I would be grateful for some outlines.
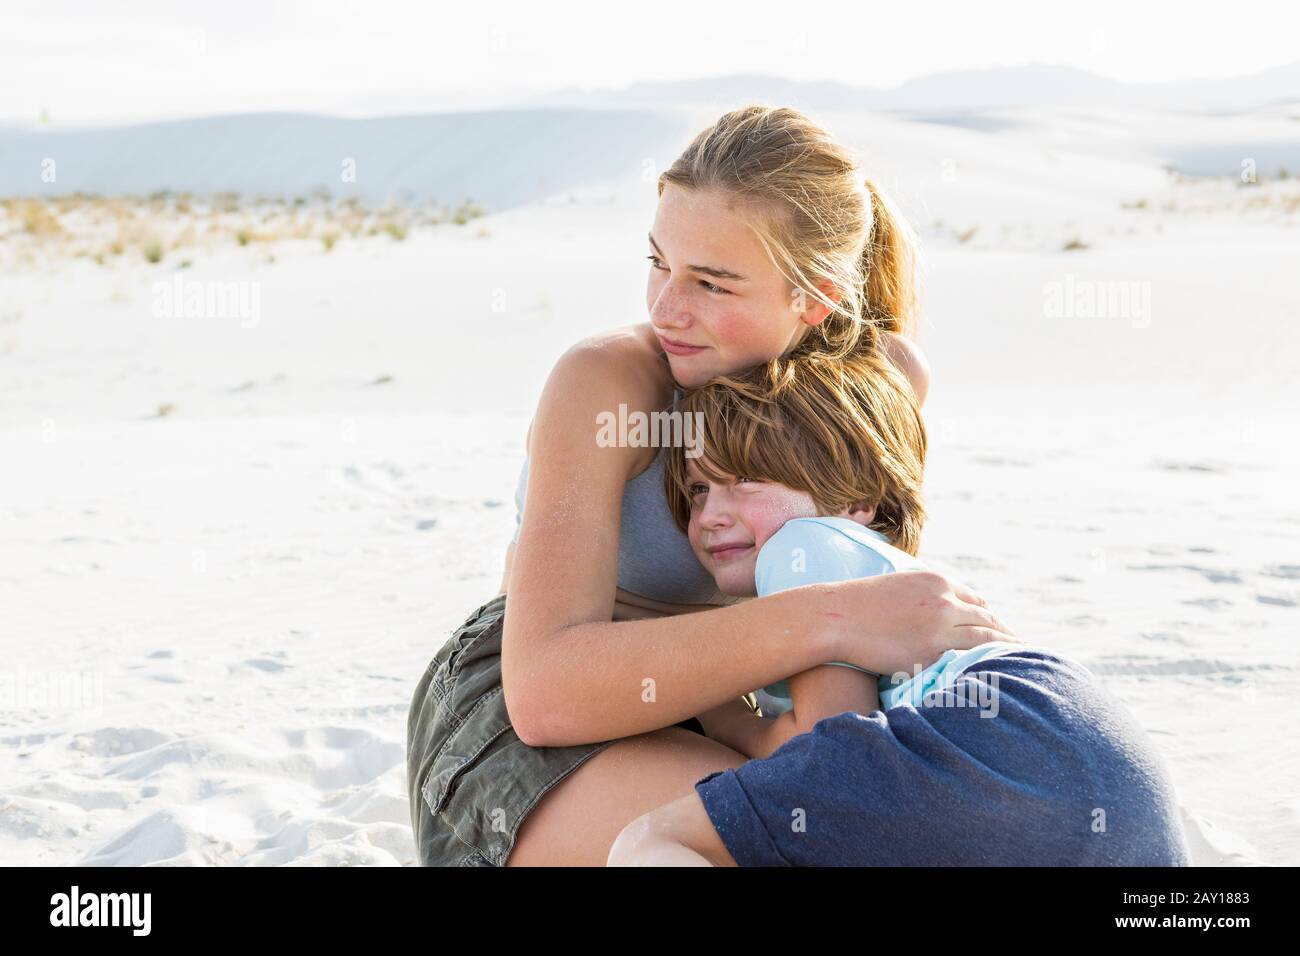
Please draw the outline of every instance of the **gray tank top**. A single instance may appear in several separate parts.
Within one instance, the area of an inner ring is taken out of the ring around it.
[[[670,512],[664,491],[664,456],[669,449],[662,447],[649,467],[626,483],[622,503],[617,580],[620,589],[654,600],[685,604],[717,603],[724,600],[711,575],[700,565],[691,548],[686,534],[679,530]],[[516,526],[513,540],[517,540],[524,504],[527,480],[527,460],[525,456],[516,488]]]

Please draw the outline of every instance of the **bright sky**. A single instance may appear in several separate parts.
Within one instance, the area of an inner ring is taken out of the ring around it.
[[[630,83],[756,72],[885,88],[936,71],[1043,63],[1069,65],[1124,81],[1152,81],[1249,73],[1297,60],[1300,3],[1106,0],[973,2],[766,0],[654,0],[629,4],[608,0],[397,2],[393,0],[225,0],[188,4],[167,0],[0,0],[0,119],[34,122],[45,112],[51,125],[289,109],[356,115],[492,106],[528,94],[563,88],[618,88]]]

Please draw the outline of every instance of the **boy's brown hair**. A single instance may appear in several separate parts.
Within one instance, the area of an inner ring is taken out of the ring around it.
[[[809,494],[824,514],[838,514],[856,502],[874,503],[877,511],[869,526],[885,535],[893,546],[916,555],[925,516],[921,493],[928,438],[911,385],[888,359],[872,352],[835,358],[806,355],[779,358],[734,375],[720,377],[686,392],[676,408],[703,426],[695,447],[704,453],[694,459],[697,468],[713,480],[723,477],[716,472],[774,482]],[[691,499],[687,477],[687,447],[672,447],[665,461],[665,488],[676,523],[684,531],[689,523]]]

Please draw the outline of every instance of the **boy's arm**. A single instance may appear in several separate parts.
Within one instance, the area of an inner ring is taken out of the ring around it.
[[[699,795],[693,792],[652,810],[627,825],[613,843],[607,861],[607,866],[737,866],[714,826]],[[751,720],[762,720],[750,713]]]
[[[877,678],[854,669],[831,665],[822,665],[793,676],[789,679],[792,703],[792,709],[765,723],[769,726],[751,742],[756,746],[752,757],[767,757],[792,737],[810,732],[819,720],[846,712],[868,714],[880,708]]]
[[[847,712],[851,712],[865,715],[880,709],[881,704],[878,689],[878,678],[853,668],[831,665],[823,665],[805,671],[790,678],[792,708],[787,714],[796,715],[796,733],[807,733],[819,720]]]

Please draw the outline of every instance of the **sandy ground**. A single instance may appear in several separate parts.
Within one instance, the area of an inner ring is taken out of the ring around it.
[[[496,590],[528,415],[553,358],[583,334],[644,319],[644,235],[653,215],[653,187],[631,175],[463,224],[413,225],[407,236],[347,234],[328,250],[318,236],[169,248],[157,264],[129,250],[98,263],[10,230],[0,286],[0,861],[33,864],[412,864],[414,857],[404,785],[405,716],[414,681],[455,624]],[[921,342],[934,367],[925,559],[980,590],[1019,633],[1087,663],[1146,726],[1169,765],[1197,862],[1300,864],[1300,486],[1300,237],[1293,182],[1178,181],[1131,138],[1084,136],[1080,117],[1039,115],[1000,133],[864,117],[830,117],[831,128],[858,143],[925,235],[928,290]],[[234,281],[257,309],[189,315],[166,296]],[[1147,128],[1121,113],[1109,126]]]

